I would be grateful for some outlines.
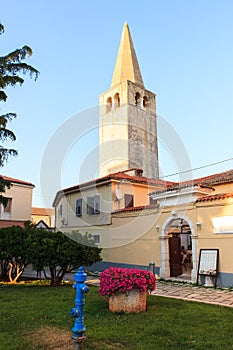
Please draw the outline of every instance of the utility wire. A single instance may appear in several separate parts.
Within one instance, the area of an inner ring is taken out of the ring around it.
[[[233,159],[233,158],[230,158],[220,161],[212,163],[205,165],[195,168],[188,170],[186,170],[175,173],[167,175],[166,175],[160,178],[165,178],[170,177],[172,176],[181,174],[191,172],[205,168],[213,166],[224,163],[230,161],[232,161]]]

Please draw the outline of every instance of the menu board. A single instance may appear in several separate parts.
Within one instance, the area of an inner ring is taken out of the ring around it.
[[[199,261],[198,270],[198,276],[200,275],[204,275],[211,276],[215,277],[215,281],[216,280],[218,269],[219,249],[200,249]],[[215,284],[216,286],[216,281]]]

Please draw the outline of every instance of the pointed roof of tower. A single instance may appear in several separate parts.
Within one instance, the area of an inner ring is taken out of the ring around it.
[[[113,86],[124,81],[129,80],[135,83],[144,87],[144,85],[137,58],[129,28],[127,23],[125,23],[123,28],[120,45],[119,47],[118,54],[113,74],[111,86]]]

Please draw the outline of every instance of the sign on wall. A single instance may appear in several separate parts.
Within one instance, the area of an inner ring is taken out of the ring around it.
[[[227,233],[233,233],[233,216],[222,216],[220,217],[213,217],[212,220],[214,229],[214,233],[226,234]]]

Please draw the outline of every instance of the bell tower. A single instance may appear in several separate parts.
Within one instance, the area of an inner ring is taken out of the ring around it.
[[[99,177],[101,177],[114,172],[126,170],[132,168],[141,168],[143,171],[143,176],[151,178],[158,178],[158,153],[157,136],[156,113],[156,95],[145,89],[134,47],[128,25],[125,23],[124,25],[110,89],[100,96],[99,127]]]

